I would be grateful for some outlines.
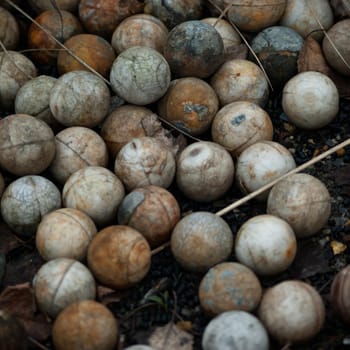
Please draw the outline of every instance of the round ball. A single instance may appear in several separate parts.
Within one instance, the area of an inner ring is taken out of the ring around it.
[[[23,114],[14,114],[0,120],[0,166],[13,174],[20,176],[32,174],[39,174],[49,166],[53,159],[55,154],[55,146],[53,130],[44,122],[34,117]]]
[[[81,261],[85,259],[88,246],[93,237],[98,232],[91,218],[81,211],[71,208],[62,208],[49,213],[44,216],[38,227],[36,234],[36,246],[39,253],[45,260],[50,260],[58,258],[69,258]]]
[[[1,52],[0,50],[0,108],[7,110],[13,110],[15,98],[18,91],[21,86],[32,78],[36,77],[37,73],[36,68],[32,62],[32,61],[22,54],[18,52],[13,51]]]
[[[119,329],[117,321],[110,310],[102,304],[92,300],[83,300],[70,305],[61,312],[55,320],[53,325],[52,334],[53,342],[56,350],[79,350],[83,349],[98,350],[114,350],[116,345]]]
[[[229,311],[221,314],[209,322],[204,331],[202,341],[203,350],[269,350],[269,337],[263,325],[256,317],[249,313],[244,311]]]
[[[51,91],[50,100],[50,109],[56,119],[65,126],[76,126],[95,127],[105,118],[109,110],[110,98],[110,93],[108,88],[104,81],[91,72],[81,71],[74,71],[65,74],[59,78]]]
[[[235,255],[238,261],[250,268],[259,275],[276,275],[286,270],[291,264],[295,257],[297,249],[297,244],[295,235],[290,225],[285,221],[272,215],[258,215],[245,222],[240,228],[236,236],[235,243]]]
[[[89,267],[92,272],[98,281],[107,286],[118,289],[128,288],[134,285],[143,279],[150,269],[151,259],[151,251],[149,245],[144,237],[137,231],[130,227],[122,225],[116,225],[105,228],[96,235],[89,246],[87,258]]]
[[[148,185],[154,185],[166,188],[170,186],[175,176],[176,166],[174,158],[171,152],[159,141],[154,138],[148,137],[141,137],[139,138],[134,138],[121,149],[116,158],[114,167],[114,171],[124,184],[127,190],[131,191],[136,188]]]
[[[5,190],[1,198],[1,213],[3,220],[17,233],[29,237],[35,234],[36,230],[44,215],[61,207],[61,195],[57,187],[50,181],[43,177],[34,175],[32,176],[24,176],[12,182]]]
[[[91,273],[87,267],[81,263],[75,260],[66,258],[58,258],[45,263],[38,271],[34,277],[33,282],[35,297],[40,310],[46,313],[53,318],[54,318],[64,309],[71,304],[78,301],[93,299],[95,298],[96,290],[95,282]]]
[[[168,240],[173,229],[176,224],[180,219],[180,207],[174,196],[168,191],[160,187],[152,185],[140,188],[134,190],[125,197],[121,203],[118,210],[118,223],[122,225],[127,225],[139,231],[147,240],[152,247],[158,246]]]
[[[50,1],[44,0],[28,0],[28,1],[33,9],[37,12],[42,12],[48,10],[57,9],[73,12],[78,8],[78,5],[80,0],[55,0],[55,4]]]
[[[188,198],[201,202],[210,202],[221,197],[228,191],[232,184],[234,179],[234,164],[231,156],[223,147],[213,142],[205,141],[202,141],[193,143],[185,148],[181,153],[177,161],[176,181],[179,188]]]
[[[251,102],[263,107],[266,103],[269,95],[269,87],[266,79],[261,69],[255,64],[247,60],[239,59],[234,59],[226,62],[217,70],[211,79],[211,85],[219,98],[221,106],[224,106],[232,102],[239,101],[246,101]]]
[[[139,46],[134,46],[124,51],[117,57],[112,66],[110,76],[110,81],[114,92],[128,102],[137,105],[145,105],[154,102],[164,95],[170,84],[170,69],[168,64],[164,57],[157,51],[149,47]]]
[[[274,180],[287,173],[296,167],[294,159],[291,153],[283,146],[277,142],[269,141],[260,141],[255,143],[244,150],[237,159],[236,168],[236,178],[239,186],[242,191],[247,194],[255,191]],[[263,201],[267,199],[269,191],[267,190],[255,197],[258,200]]]
[[[0,310],[0,332],[1,346],[2,350],[28,350],[28,336],[25,329],[23,325],[17,318],[13,316],[9,313],[3,310]]]
[[[173,73],[178,77],[184,77],[188,76],[201,78],[205,78],[213,74],[218,67],[222,64],[223,60],[224,48],[223,41],[218,31],[209,24],[198,21],[187,21],[178,25],[170,31],[166,45],[164,49],[164,55],[168,62]]]
[[[74,208],[82,211],[91,217],[97,226],[106,226],[115,220],[118,207],[125,194],[124,188],[122,182],[109,170],[105,168],[97,166],[87,166],[73,173],[68,179],[63,187],[62,198],[64,207]]]
[[[337,115],[339,108],[339,94],[336,85],[329,77],[322,73],[309,71],[298,74],[289,80],[283,89],[282,104],[283,109],[289,120],[297,126],[304,129],[318,129],[323,127],[330,123]]]
[[[188,215],[179,221],[172,232],[171,241],[171,250],[175,258],[184,269],[195,272],[205,272],[213,266],[226,260],[231,254],[233,246],[233,236],[230,228],[226,222],[220,217],[212,213],[199,211]]]
[[[19,26],[14,16],[8,11],[4,8],[0,6],[0,40],[7,50],[16,50],[19,40],[20,34]],[[1,47],[0,51],[4,51]]]
[[[164,24],[157,18],[153,16],[145,14],[139,14],[137,15],[131,16],[123,20],[123,22],[118,25],[113,33],[111,41],[112,46],[118,54],[127,49],[134,46],[143,46],[150,47],[162,53],[166,43],[168,34],[168,30]]]
[[[277,216],[289,223],[293,229],[297,237],[307,237],[315,234],[320,231],[322,227],[326,224],[330,216],[331,210],[331,197],[325,185],[318,179],[310,175],[301,173],[291,175],[274,185],[270,192],[267,203],[267,213]]]
[[[204,276],[199,286],[199,298],[200,304],[204,311],[211,315],[216,315],[226,311],[234,310],[253,311],[259,304],[262,294],[262,288],[258,279],[252,270],[245,266],[238,263],[230,262],[226,262],[217,265],[211,268]]]
[[[282,344],[291,343],[298,343],[307,341],[311,339],[320,332],[325,320],[325,308],[321,297],[317,291],[311,286],[305,282],[288,280],[277,284],[266,291],[262,298],[258,312],[260,319],[271,336],[277,340]]]
[[[73,36],[63,43],[71,52],[104,77],[108,77],[112,65],[115,58],[114,50],[110,44],[100,36],[89,34],[79,34]],[[59,74],[62,75],[65,73],[77,70],[90,70],[82,64],[69,53],[65,49],[59,52],[57,59],[57,66]]]
[[[56,147],[56,154],[50,166],[50,171],[57,182],[64,184],[69,177],[71,175],[76,171],[87,166],[96,166],[107,167],[108,163],[108,152],[106,144],[100,136],[94,131],[88,128],[82,127],[71,127],[63,130],[55,135]]]
[[[343,62],[343,58],[346,62],[350,62],[350,49],[348,44],[350,37],[350,19],[345,19],[334,24],[327,32],[327,36],[324,37],[322,45],[323,52],[327,61],[332,68],[343,75],[350,76],[350,68]]]

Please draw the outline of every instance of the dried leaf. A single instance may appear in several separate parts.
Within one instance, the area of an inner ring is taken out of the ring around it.
[[[338,241],[332,240],[330,244],[331,247],[334,255],[337,255],[343,253],[347,248],[348,247],[344,244]]]
[[[350,15],[350,1],[348,0],[331,0],[331,6],[333,7],[334,13],[336,16],[343,17],[349,17]]]
[[[101,302],[102,304],[106,306],[113,303],[118,303],[123,297],[127,295],[127,291],[117,291],[113,289],[101,285],[97,285],[97,300]]]

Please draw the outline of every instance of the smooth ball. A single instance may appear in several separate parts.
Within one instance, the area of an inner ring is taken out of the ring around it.
[[[188,215],[179,221],[172,232],[171,241],[171,250],[178,263],[186,270],[196,272],[205,272],[213,266],[226,260],[231,254],[233,246],[233,236],[230,228],[226,222],[220,217],[212,213],[199,211]]]
[[[336,85],[329,77],[322,73],[309,71],[300,73],[296,75],[287,82],[283,89],[282,104],[283,109],[289,120],[297,126],[303,129],[318,129],[323,127],[330,123],[337,115],[339,108],[339,94]]]
[[[15,17],[9,11],[2,7],[0,7],[0,40],[7,50],[15,50],[18,45],[20,36],[20,32],[18,23]],[[1,47],[0,51],[4,51]]]
[[[235,254],[238,261],[243,264],[249,267],[259,275],[276,275],[286,270],[293,263],[297,249],[297,244],[295,235],[290,225],[285,221],[272,215],[258,215],[245,222],[240,228],[236,236],[235,243]]]
[[[81,261],[85,259],[88,246],[93,237],[97,232],[95,225],[90,217],[83,212],[79,210],[71,208],[63,208],[51,212],[45,215],[39,225],[36,234],[36,247],[40,255],[46,260],[52,260],[58,258],[69,258]]]
[[[28,336],[24,327],[23,323],[6,311],[0,309],[0,328],[1,350],[28,350]]]
[[[322,227],[326,224],[330,216],[331,210],[331,198],[327,187],[317,178],[307,174],[300,173],[291,175],[274,185],[270,192],[267,203],[267,213],[277,216],[286,221],[290,224],[294,231],[296,236],[300,238],[304,237],[308,237],[315,234],[320,231]]]
[[[97,226],[103,227],[115,221],[118,207],[124,197],[125,193],[122,181],[109,170],[103,167],[97,166],[87,166],[75,172],[67,179],[62,192],[63,206],[80,210],[89,215]]]
[[[203,350],[269,350],[269,337],[262,323],[253,315],[244,311],[238,311],[237,310],[223,313],[211,320],[204,330],[202,341]]]
[[[149,245],[144,237],[137,231],[130,227],[122,225],[110,226],[104,229],[97,234],[92,241],[88,249],[87,261],[90,269],[98,281],[107,286],[118,289],[128,288],[134,285],[143,279],[150,269],[151,259],[151,251]]]
[[[53,342],[56,350],[79,350],[83,349],[96,350],[112,350],[116,347],[119,328],[117,321],[110,310],[102,304],[92,300],[83,300],[70,305],[61,312],[55,320],[53,325],[52,334]]]
[[[128,102],[137,105],[145,105],[154,102],[164,95],[169,86],[171,75],[168,63],[163,56],[157,51],[149,47],[139,46],[134,46],[122,52],[113,63],[110,75],[110,81],[114,92]]]
[[[325,307],[321,297],[317,291],[310,285],[304,282],[293,280],[288,280],[277,284],[266,291],[262,298],[258,312],[259,317],[262,322],[271,336],[277,340],[282,344],[291,343],[291,344],[305,342],[311,339],[319,333],[325,321]]]
[[[34,277],[33,281],[34,293],[39,309],[54,318],[63,310],[72,303],[79,301],[93,299],[95,298],[96,290],[95,282],[91,273],[87,267],[76,260],[64,258],[58,258],[43,264]]]
[[[189,198],[201,202],[210,202],[218,199],[224,195],[230,188],[234,179],[234,164],[231,156],[223,147],[213,142],[205,141],[202,141],[193,143],[185,148],[181,153],[177,161],[176,182],[180,190]]]
[[[245,149],[256,142],[264,140],[271,141],[273,137],[273,124],[267,112],[254,103],[245,101],[237,101],[229,104],[220,109],[213,120],[211,131],[213,141],[221,145],[235,157],[239,156]]]

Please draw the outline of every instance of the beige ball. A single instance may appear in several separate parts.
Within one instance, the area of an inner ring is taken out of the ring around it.
[[[212,140],[221,145],[235,157],[239,156],[245,149],[256,142],[264,140],[271,141],[273,137],[273,124],[267,112],[254,103],[243,101],[238,101],[229,104],[220,109],[214,118],[211,129]]]
[[[95,166],[87,166],[73,173],[68,179],[63,187],[62,198],[64,207],[73,208],[80,210],[90,216],[96,225],[102,227],[107,225],[115,221],[118,207],[124,197],[125,193],[123,185],[119,178],[106,168]]]
[[[61,131],[55,136],[56,150],[55,156],[50,166],[50,171],[57,182],[64,184],[69,177],[71,175],[76,171],[87,166],[96,166],[107,167],[108,163],[108,152],[106,144],[100,136],[94,131],[85,127],[70,127]]]
[[[230,188],[234,179],[234,164],[231,156],[223,147],[213,142],[205,141],[200,141],[187,146],[181,153],[177,161],[176,182],[180,190],[189,198],[201,202],[210,202],[223,196]]]
[[[81,261],[85,259],[89,243],[97,232],[95,225],[90,217],[83,212],[79,210],[71,208],[62,208],[49,213],[44,216],[38,227],[36,234],[36,246],[39,253],[45,260],[50,260],[58,258],[69,258]]]
[[[90,72],[84,71],[72,71],[61,76],[57,81],[51,92],[50,99],[50,108],[55,118],[62,124],[66,126],[76,126],[95,127],[105,118],[109,110],[110,98],[110,93],[108,87],[101,78]]]
[[[4,8],[0,6],[0,40],[7,50],[15,50],[19,42],[20,34],[19,26],[14,16],[8,11]],[[0,51],[3,51],[3,48],[0,47]]]
[[[331,197],[325,185],[317,178],[307,174],[300,174],[291,175],[274,185],[270,192],[267,203],[267,212],[281,218],[289,223],[293,229],[297,237],[307,237],[315,234],[320,231],[323,226],[327,223],[331,212]]]

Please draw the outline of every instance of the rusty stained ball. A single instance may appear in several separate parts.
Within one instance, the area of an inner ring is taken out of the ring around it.
[[[233,102],[221,108],[215,116],[212,124],[211,131],[213,141],[221,145],[222,146],[235,157],[239,156],[247,147],[259,141],[266,140],[271,141],[273,137],[273,125],[271,119],[266,111],[254,103],[245,101],[236,101],[238,102]]]
[[[34,10],[39,13],[43,12],[47,10],[54,10],[58,8],[58,9],[72,12],[76,12],[80,0],[55,0],[54,4],[50,1],[44,0],[28,0],[29,3]]]
[[[290,343],[292,344],[305,342],[311,339],[319,333],[325,321],[325,307],[321,297],[315,288],[305,282],[294,280],[286,280],[275,285],[267,290],[263,296],[259,306],[258,315],[270,335],[282,344]]]
[[[18,52],[14,51],[0,52],[0,108],[7,110],[13,110],[15,98],[18,91],[26,82],[37,76],[37,71],[32,61],[22,54]]]
[[[253,192],[295,168],[296,166],[294,159],[292,155],[287,148],[276,142],[270,141],[259,141],[250,146],[243,151],[238,158],[236,165],[236,179],[239,186],[242,191],[247,194]],[[267,199],[269,191],[267,190],[254,198],[260,201],[264,201]]]
[[[170,186],[175,176],[176,166],[174,158],[172,154],[161,142],[154,138],[150,137],[140,137],[133,139],[122,148],[115,159],[114,171],[124,184],[127,190],[131,191],[136,188],[148,185],[154,185],[166,188]]]
[[[96,350],[114,350],[117,343],[119,328],[117,320],[109,309],[102,304],[93,300],[82,300],[74,303],[68,306],[58,315],[54,322],[52,332],[53,343],[56,350],[79,350],[83,349]]]
[[[8,50],[15,50],[18,46],[20,35],[20,31],[18,23],[16,19],[11,12],[0,6],[0,40],[4,46]],[[0,48],[0,51],[3,51],[3,48]]]
[[[69,38],[64,44],[71,52],[104,77],[108,77],[112,65],[115,58],[115,54],[113,48],[106,40],[99,36],[91,34],[78,34]],[[57,60],[57,66],[59,74],[62,75],[65,73],[77,70],[82,70],[89,71],[89,69],[82,64],[68,52],[65,49],[59,52]]]
[[[0,328],[1,350],[28,350],[28,336],[26,332],[25,328],[22,322],[17,318],[10,313],[4,310],[0,310]]]
[[[166,93],[158,103],[158,112],[161,117],[192,135],[200,135],[210,128],[211,122],[218,110],[219,106],[218,97],[213,89],[208,83],[201,79],[193,77],[187,77],[171,81],[169,88]]]
[[[113,33],[111,41],[112,46],[118,54],[127,49],[134,46],[144,46],[153,48],[162,54],[167,40],[168,30],[164,23],[157,18],[153,16],[145,14],[137,14],[124,19],[116,28]]]
[[[331,199],[330,194],[325,184],[315,177],[308,174],[298,173],[300,174],[293,174],[282,180],[272,187],[268,197],[267,206],[267,213],[277,216],[286,221],[290,224],[298,238],[307,237],[315,234],[320,231],[327,222],[330,216],[331,210]]]
[[[178,222],[173,231],[171,237],[171,250],[177,262],[186,270],[194,272],[205,272],[216,264],[223,262],[231,255],[233,246],[233,235],[229,226],[221,217],[209,212],[200,211],[187,215]]]
[[[181,214],[179,204],[173,195],[165,189],[158,186],[149,185],[144,187],[135,189],[126,196],[121,203],[118,209],[118,224],[130,226],[140,232],[147,240],[151,247],[156,247],[168,240],[175,225],[180,219]]]
[[[49,169],[55,180],[61,184],[64,184],[70,175],[71,175],[76,171],[87,166],[96,166],[107,167],[108,163],[108,151],[105,143],[99,134],[91,129],[84,127],[69,127],[56,134],[55,138],[56,146],[56,154],[49,168]]]
[[[116,27],[125,19],[135,14],[143,12],[144,5],[143,1],[135,0],[81,0],[79,4],[79,16],[80,20],[87,32],[101,36],[109,40]]]
[[[166,45],[164,49],[164,56],[168,62],[172,73],[177,77],[189,77],[205,78],[214,73],[219,66],[223,63],[224,55],[224,46],[222,38],[216,29],[209,24],[198,21],[187,21],[178,25],[170,31]]]
[[[89,268],[99,282],[109,287],[117,289],[123,289],[131,287],[143,279],[150,269],[151,259],[151,251],[146,239],[136,230],[130,227],[122,225],[113,225],[105,228],[96,235],[89,246],[87,258]]]
[[[240,228],[235,239],[235,256],[239,262],[249,267],[259,275],[275,275],[283,272],[291,265],[295,257],[297,249],[297,244],[295,235],[291,226],[285,221],[273,215],[259,215],[251,218],[244,223]]]
[[[39,225],[36,234],[36,246],[39,253],[43,258],[45,260],[52,260],[58,258],[69,258],[81,261],[85,259],[87,253],[87,249],[93,237],[97,232],[96,227],[91,218],[82,211],[72,208],[61,208],[45,215]]]
[[[46,313],[51,317],[54,318],[63,310],[71,304],[78,301],[95,299],[96,291],[96,286],[94,278],[88,268],[77,260],[65,258],[57,258],[47,262],[39,269],[34,277],[33,282],[34,292],[37,304],[40,310]]]
[[[252,102],[262,107],[266,104],[269,94],[269,88],[268,83],[263,72],[258,65],[247,60],[239,59],[233,59],[225,62],[215,73],[212,77],[210,83],[212,87],[218,96],[221,106],[224,106],[232,102],[241,101],[245,101]]]
[[[182,192],[189,198],[199,202],[210,202],[218,199],[224,195],[230,188],[234,179],[234,163],[230,154],[221,146],[213,142],[207,141],[195,142],[185,148],[181,153],[177,160],[176,181],[177,185]]]
[[[74,71],[62,75],[57,81],[51,91],[50,98],[50,108],[56,120],[65,126],[72,126],[95,127],[105,118],[108,112],[111,97],[108,87],[104,81],[93,73],[84,71]]]
[[[110,74],[110,81],[114,92],[123,99],[130,103],[138,105],[145,105],[154,102],[164,95],[168,88],[170,83],[171,75],[169,65],[165,58],[157,51],[149,47],[141,46],[134,46],[125,50],[117,57],[113,63]]]
[[[61,195],[57,187],[50,181],[44,177],[36,175],[27,175],[19,178],[7,186],[1,198],[1,212],[3,220],[9,225],[14,232],[27,237],[31,237],[35,234],[36,230],[44,215],[61,207]]]
[[[118,207],[124,197],[125,193],[123,185],[119,178],[109,170],[103,167],[97,166],[87,166],[73,173],[67,180],[63,188],[62,197],[64,207],[74,208],[82,211],[91,217],[96,225],[102,227],[112,223],[116,218]]]
[[[225,262],[216,265],[209,270],[202,279],[199,286],[199,299],[202,309],[209,315],[214,316],[226,311],[236,310],[251,311],[255,310],[259,303],[262,296],[262,287],[255,273],[249,268],[239,263],[233,262]]]
[[[18,176],[39,174],[49,166],[55,155],[55,148],[54,134],[50,127],[43,121],[31,116],[24,114],[13,114],[0,120],[0,166],[9,172]]]

